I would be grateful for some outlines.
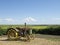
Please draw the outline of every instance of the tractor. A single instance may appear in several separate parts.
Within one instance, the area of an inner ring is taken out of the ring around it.
[[[25,27],[21,28],[21,27],[12,28],[14,27],[8,28],[7,32],[7,36],[9,40],[14,39],[21,39],[22,37],[26,39],[28,42],[28,40],[31,41],[29,40],[34,39],[34,35],[32,33],[32,29],[31,28],[27,28],[26,24],[25,22]]]

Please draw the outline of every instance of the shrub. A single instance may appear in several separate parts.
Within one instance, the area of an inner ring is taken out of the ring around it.
[[[0,27],[0,37],[2,35],[6,35],[6,33],[7,29],[4,29]]]
[[[33,29],[33,33],[38,34],[44,34],[55,35],[60,35],[60,27],[55,28],[51,27],[50,28],[44,29],[40,29],[36,30],[38,29]]]

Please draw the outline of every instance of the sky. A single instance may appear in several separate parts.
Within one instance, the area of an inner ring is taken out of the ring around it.
[[[28,24],[60,24],[60,0],[0,0],[0,24],[24,24],[26,22]]]

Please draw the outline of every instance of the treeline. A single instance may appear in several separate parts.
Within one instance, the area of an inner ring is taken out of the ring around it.
[[[44,29],[33,29],[33,33],[38,34],[44,34],[55,35],[60,35],[60,26],[56,27],[52,27],[54,26]]]

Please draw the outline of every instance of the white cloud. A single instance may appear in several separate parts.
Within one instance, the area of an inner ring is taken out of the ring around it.
[[[42,24],[60,24],[60,18],[54,17],[52,18],[46,18],[40,19],[39,23]]]
[[[6,20],[4,21],[10,22],[14,22],[15,20],[11,18],[7,18],[3,20]]]
[[[36,22],[37,20],[31,17],[28,17],[23,20],[26,22]]]
[[[11,18],[4,18],[6,19],[0,18],[0,22],[14,22],[15,20]]]
[[[60,18],[53,18],[54,21],[60,21]]]
[[[2,20],[4,19],[0,19],[0,22],[4,21]]]
[[[19,19],[9,18],[0,18],[0,24],[22,24],[26,22],[28,24],[60,24],[60,18],[55,17],[57,18],[44,18],[36,19],[32,17],[27,17],[23,19]]]

